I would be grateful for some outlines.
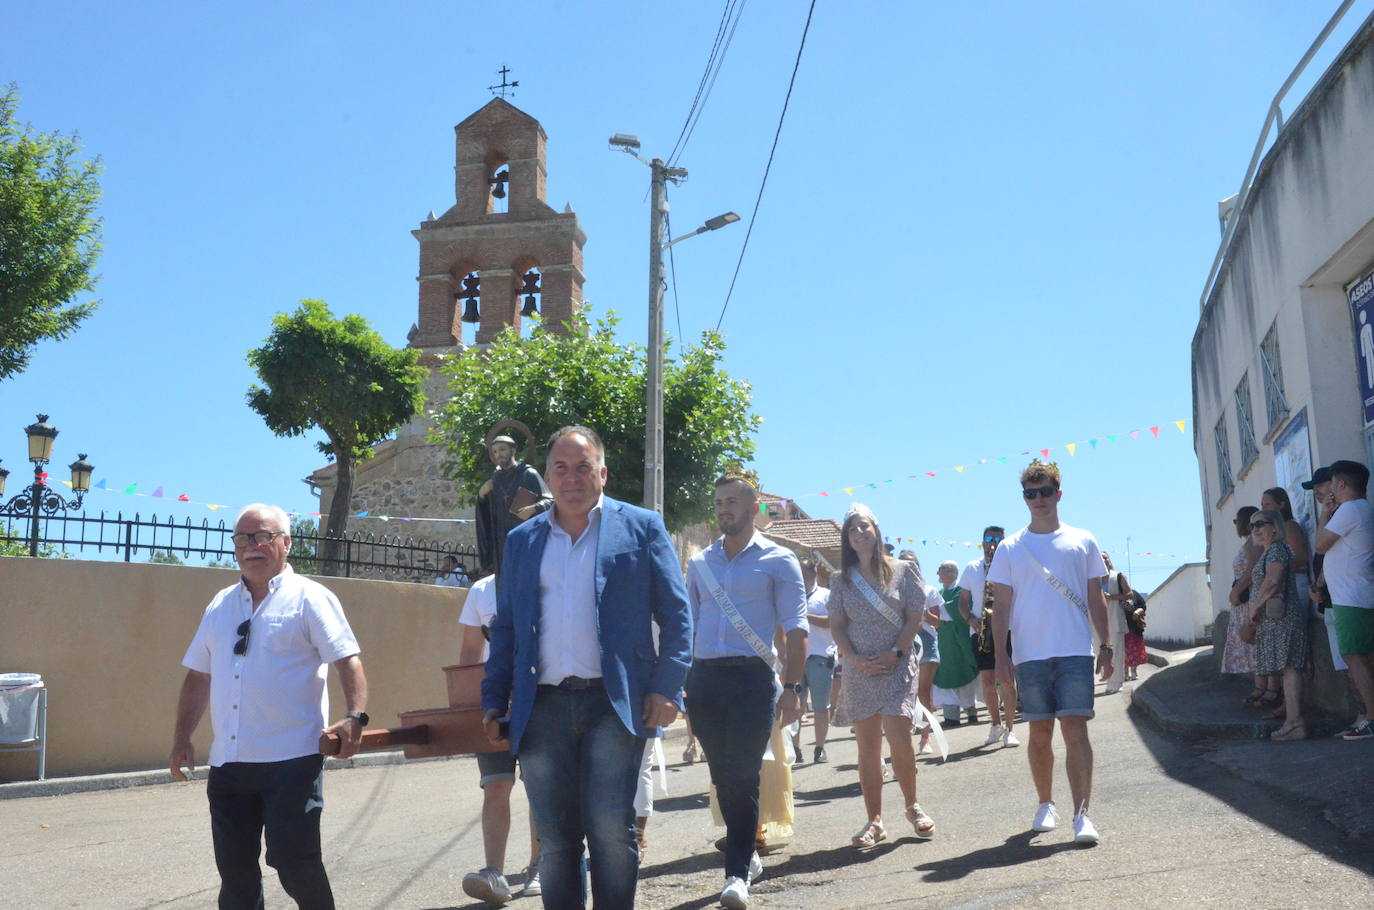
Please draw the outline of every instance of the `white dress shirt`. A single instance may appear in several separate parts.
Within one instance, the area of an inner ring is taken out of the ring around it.
[[[183,666],[210,675],[210,707],[214,737],[210,752],[210,765],[217,766],[230,762],[274,762],[318,753],[318,742],[328,714],[327,669],[332,662],[361,653],[337,597],[323,585],[295,573],[289,565],[268,583],[269,592],[254,612],[251,594],[243,581],[218,593],[207,607],[197,631],[183,659]],[[234,655],[239,624],[251,618],[246,654]]]
[[[588,513],[589,525],[575,541],[558,523],[556,505],[549,517],[550,529],[540,565],[541,612],[539,638],[539,685],[556,685],[567,677],[599,678],[603,675],[595,587],[597,555],[603,498]]]

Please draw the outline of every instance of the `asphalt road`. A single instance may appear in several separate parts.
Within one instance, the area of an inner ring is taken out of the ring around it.
[[[1067,822],[1052,833],[1032,836],[1028,828],[1036,804],[1023,749],[981,748],[986,726],[952,728],[949,762],[920,761],[920,801],[937,822],[936,838],[918,843],[901,815],[901,798],[894,782],[885,787],[890,840],[862,854],[849,846],[849,838],[863,823],[852,736],[831,741],[829,764],[794,768],[798,831],[790,846],[765,858],[765,873],[752,890],[757,908],[990,908],[1004,906],[1145,907],[1181,905],[1227,908],[1374,907],[1374,860],[1367,842],[1348,842],[1316,813],[1232,774],[1202,756],[1209,747],[1169,742],[1130,712],[1123,696],[1098,697],[1098,717],[1090,726],[1097,754],[1093,818],[1104,839],[1097,848],[1075,848]],[[0,801],[0,905],[4,907],[213,908],[217,887],[202,780],[186,784]],[[335,771],[326,775],[325,851],[340,908],[475,908],[460,890],[461,875],[482,865],[476,764],[464,759]],[[639,908],[714,908],[723,877],[706,799],[706,767],[674,764],[669,771],[670,796],[657,801],[638,904]],[[524,796],[517,796],[509,867],[516,871],[526,863]],[[268,907],[291,906],[268,869]],[[1055,783],[1065,807],[1069,801],[1061,765]],[[669,741],[669,760],[680,759],[681,739]],[[530,910],[538,901],[524,897],[508,906]],[[803,732],[808,757],[812,730]]]

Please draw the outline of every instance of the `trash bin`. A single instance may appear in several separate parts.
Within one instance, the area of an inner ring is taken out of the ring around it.
[[[0,746],[23,745],[33,743],[40,738],[40,702],[44,687],[40,674],[31,673],[0,674]]]

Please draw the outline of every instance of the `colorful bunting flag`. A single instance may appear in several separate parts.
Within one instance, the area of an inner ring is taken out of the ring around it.
[[[1175,424],[1181,434],[1185,432],[1185,427],[1186,421],[1182,420],[1177,420]]]
[[[1066,445],[1066,447],[1071,457],[1075,454],[1076,444],[1071,443]]]
[[[124,493],[130,495],[134,495],[138,486],[137,482],[131,484],[123,490]]]
[[[164,492],[162,486],[158,486],[155,490],[151,495],[154,498],[164,498]]]
[[[185,502],[189,502],[190,500],[188,495],[183,493],[177,497],[178,501]]]
[[[1157,439],[1159,435],[1159,429],[1160,429],[1158,425],[1154,425],[1149,427],[1150,430],[1154,438]]]

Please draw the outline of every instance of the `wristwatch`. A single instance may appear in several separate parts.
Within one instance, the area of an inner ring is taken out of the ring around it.
[[[360,725],[366,727],[370,720],[369,716],[366,712],[360,711],[352,710],[347,712],[346,713],[345,717],[354,719],[358,721]]]
[[[896,658],[900,661],[906,657],[906,650],[898,647],[894,647],[890,650],[898,657]]]
[[[791,691],[801,697],[803,686],[801,683],[796,683],[788,684],[784,683],[783,686],[786,689]]]

